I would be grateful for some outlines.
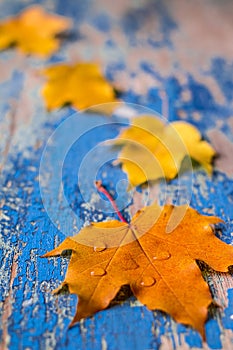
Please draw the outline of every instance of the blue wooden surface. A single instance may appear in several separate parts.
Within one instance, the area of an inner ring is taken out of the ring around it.
[[[199,0],[149,1],[55,1],[38,1],[48,10],[71,17],[74,21],[73,37],[66,41],[58,52],[47,60],[23,56],[11,49],[0,53],[0,153],[0,206],[1,231],[0,240],[0,271],[1,349],[99,349],[103,350],[134,349],[186,349],[193,348],[216,349],[231,349],[233,338],[233,279],[231,274],[219,274],[204,266],[202,271],[215,299],[224,309],[211,308],[209,319],[206,324],[207,343],[203,344],[199,335],[192,329],[176,323],[168,316],[160,312],[151,312],[131,298],[123,304],[104,311],[68,330],[68,326],[75,312],[77,297],[69,295],[54,296],[50,293],[64,278],[68,262],[67,258],[41,259],[41,255],[57,246],[67,235],[71,209],[78,217],[75,224],[79,230],[84,223],[114,217],[107,204],[102,214],[98,209],[102,206],[93,186],[94,171],[81,173],[82,188],[78,187],[78,174],[84,157],[104,140],[115,137],[120,129],[118,125],[113,125],[106,117],[84,114],[77,117],[82,123],[82,130],[89,132],[76,141],[67,154],[62,171],[64,191],[68,206],[62,206],[58,177],[51,183],[49,174],[61,170],[58,160],[74,129],[65,128],[64,135],[45,160],[48,168],[48,177],[43,172],[42,187],[44,203],[50,203],[49,212],[45,210],[40,192],[39,169],[42,155],[50,135],[76,111],[69,108],[48,113],[39,94],[43,81],[35,71],[57,61],[93,60],[100,63],[107,76],[121,92],[120,96],[123,101],[148,107],[162,114],[170,120],[187,120],[199,128],[204,136],[209,139],[219,153],[212,179],[199,169],[193,176],[191,205],[202,213],[215,214],[227,222],[215,233],[227,243],[232,244],[233,197],[231,157],[233,146],[233,96],[232,92],[233,54],[232,41],[233,5],[231,1],[204,1]],[[118,199],[119,206],[127,205],[123,212],[128,219],[137,197],[143,199],[144,193],[126,193],[126,176],[119,168],[113,167],[110,161],[99,168],[98,175]],[[0,0],[0,17],[15,14],[34,1],[6,1]],[[177,197],[177,179],[167,186],[167,196],[174,201],[182,201],[182,197]],[[115,156],[113,150],[104,151],[99,147],[92,164],[98,164],[98,159],[105,154],[108,159]],[[123,123],[127,119],[115,116],[114,123]],[[101,130],[92,129],[96,123],[101,125],[107,123]],[[189,174],[182,180],[187,183]]]

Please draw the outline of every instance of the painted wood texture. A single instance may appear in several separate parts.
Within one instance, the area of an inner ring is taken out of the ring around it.
[[[13,50],[7,50],[0,53],[0,183],[0,278],[1,350],[12,349],[99,349],[103,350],[132,349],[140,350],[159,349],[233,349],[233,273],[220,274],[201,264],[203,275],[208,282],[214,298],[221,308],[211,307],[209,319],[206,325],[207,343],[202,343],[200,336],[192,329],[176,323],[168,316],[160,312],[150,312],[131,297],[123,303],[104,311],[68,330],[68,326],[74,314],[77,300],[75,296],[69,295],[54,296],[50,293],[64,278],[68,262],[67,258],[43,259],[39,256],[61,243],[69,230],[77,230],[92,220],[97,221],[115,216],[107,204],[102,213],[99,209],[103,207],[93,185],[95,174],[92,169],[98,169],[98,175],[117,197],[124,214],[128,216],[144,201],[145,193],[127,193],[126,177],[119,168],[114,168],[109,160],[116,155],[108,149],[107,162],[99,167],[98,161],[106,152],[100,147],[93,156],[89,171],[86,163],[82,166],[83,159],[103,141],[116,136],[124,119],[115,117],[113,125],[104,115],[97,116],[84,113],[78,116],[79,123],[63,129],[62,137],[55,140],[44,163],[47,167],[47,178],[44,171],[42,178],[43,202],[40,191],[39,170],[42,155],[50,135],[76,111],[68,108],[47,113],[40,92],[44,79],[38,74],[38,70],[53,63],[92,60],[101,64],[106,75],[121,92],[120,97],[123,101],[148,107],[162,114],[171,121],[183,119],[190,122],[199,128],[204,136],[209,139],[219,154],[212,178],[200,170],[193,174],[191,205],[202,213],[215,214],[226,221],[215,233],[224,241],[232,245],[233,193],[233,174],[232,161],[233,139],[233,45],[233,1],[174,0],[170,1],[102,1],[43,0],[39,2],[47,9],[72,18],[74,22],[73,34],[65,40],[61,49],[48,60],[26,57]],[[0,18],[15,14],[34,1],[0,1]],[[181,203],[190,175],[186,175],[182,181],[183,194],[178,193],[176,179],[165,188],[171,201]],[[69,139],[76,136],[75,131],[82,134],[69,151],[62,166],[58,163]],[[150,198],[163,196],[163,186],[150,192]],[[61,201],[62,189],[58,174],[61,168],[66,203]],[[74,225],[69,214],[71,210],[79,216]],[[127,117],[133,110],[124,108],[123,117]],[[43,200],[49,206],[49,213],[44,209]]]

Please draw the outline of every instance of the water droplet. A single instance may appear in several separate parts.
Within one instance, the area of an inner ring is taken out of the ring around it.
[[[154,260],[160,261],[167,260],[171,257],[171,254],[167,251],[163,251],[165,250],[161,251],[157,252],[157,254],[153,257],[153,261]]]
[[[93,248],[95,252],[101,252],[105,250],[106,250],[107,246],[103,243],[99,243],[95,246],[93,247],[95,248]]]
[[[144,276],[140,281],[140,285],[144,287],[148,287],[153,286],[156,282],[156,280],[151,276]]]
[[[127,261],[124,265],[124,270],[134,270],[138,268],[139,266],[134,260],[131,256],[131,259],[127,260]]]
[[[106,272],[103,268],[99,267],[97,267],[93,269],[90,274],[92,275],[90,276],[95,276],[99,277],[97,276],[102,276],[106,274]]]
[[[215,227],[209,224],[206,225],[204,225],[203,228],[205,231],[210,231]]]

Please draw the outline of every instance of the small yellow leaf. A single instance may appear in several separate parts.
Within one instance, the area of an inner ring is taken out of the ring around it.
[[[215,152],[211,145],[207,142],[201,139],[201,135],[199,131],[193,126],[185,122],[172,122],[172,126],[178,133],[184,142],[187,149],[191,158],[195,160],[203,166],[210,175],[212,172],[212,167],[211,163],[214,156]]]
[[[71,27],[71,21],[63,16],[47,14],[42,7],[36,5],[25,9],[25,10],[16,16],[0,22],[0,50],[5,49],[13,45],[17,45],[18,49],[24,53],[29,54],[35,54],[44,57],[50,55],[59,48],[59,40],[55,36]]]
[[[179,121],[166,125],[160,120],[151,116],[141,116],[132,120],[132,125],[126,129],[122,131],[118,137],[114,142],[117,145],[123,146],[119,156],[119,161],[122,165],[122,169],[128,174],[129,181],[132,186],[137,186],[149,181],[155,181],[162,178],[170,180],[176,177],[180,169],[185,156],[188,156],[203,166],[210,175],[212,171],[211,162],[215,152],[211,145],[201,139],[201,135],[195,127],[185,122]],[[189,170],[192,170],[191,161],[189,165]]]
[[[84,63],[76,63],[72,65],[62,64],[52,66],[42,71],[48,80],[45,85],[42,91],[42,94],[45,100],[47,109],[50,110],[61,107],[68,103],[77,109],[83,109],[97,105],[103,104],[103,110],[105,107],[104,103],[116,102],[115,93],[113,88],[105,78],[104,78],[98,65],[94,63],[82,62]]]

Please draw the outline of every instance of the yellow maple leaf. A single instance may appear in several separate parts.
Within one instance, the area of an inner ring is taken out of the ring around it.
[[[132,120],[132,125],[126,129],[122,131],[114,143],[123,146],[118,158],[118,163],[122,163],[122,168],[128,175],[131,186],[137,186],[149,181],[154,181],[163,178],[170,180],[176,177],[180,169],[185,156],[188,156],[203,166],[210,175],[212,171],[211,162],[215,152],[209,143],[201,139],[201,134],[196,128],[187,122],[177,121],[166,125],[160,120],[151,116],[141,116]],[[190,161],[189,170],[192,170]]]
[[[45,100],[47,109],[50,110],[61,107],[68,103],[77,109],[84,109],[93,106],[116,101],[114,89],[104,77],[98,65],[94,63],[82,62],[70,65],[66,64],[53,65],[44,70],[43,73],[48,79],[42,91],[42,94]]]
[[[28,54],[35,54],[41,56],[46,56],[50,55],[58,49],[60,41],[55,36],[71,27],[71,20],[68,19],[62,16],[49,14],[44,11],[42,7],[38,6],[32,6],[27,8],[16,16],[7,19],[0,22],[0,50],[5,49],[13,45],[17,45],[18,49],[22,52]]]

